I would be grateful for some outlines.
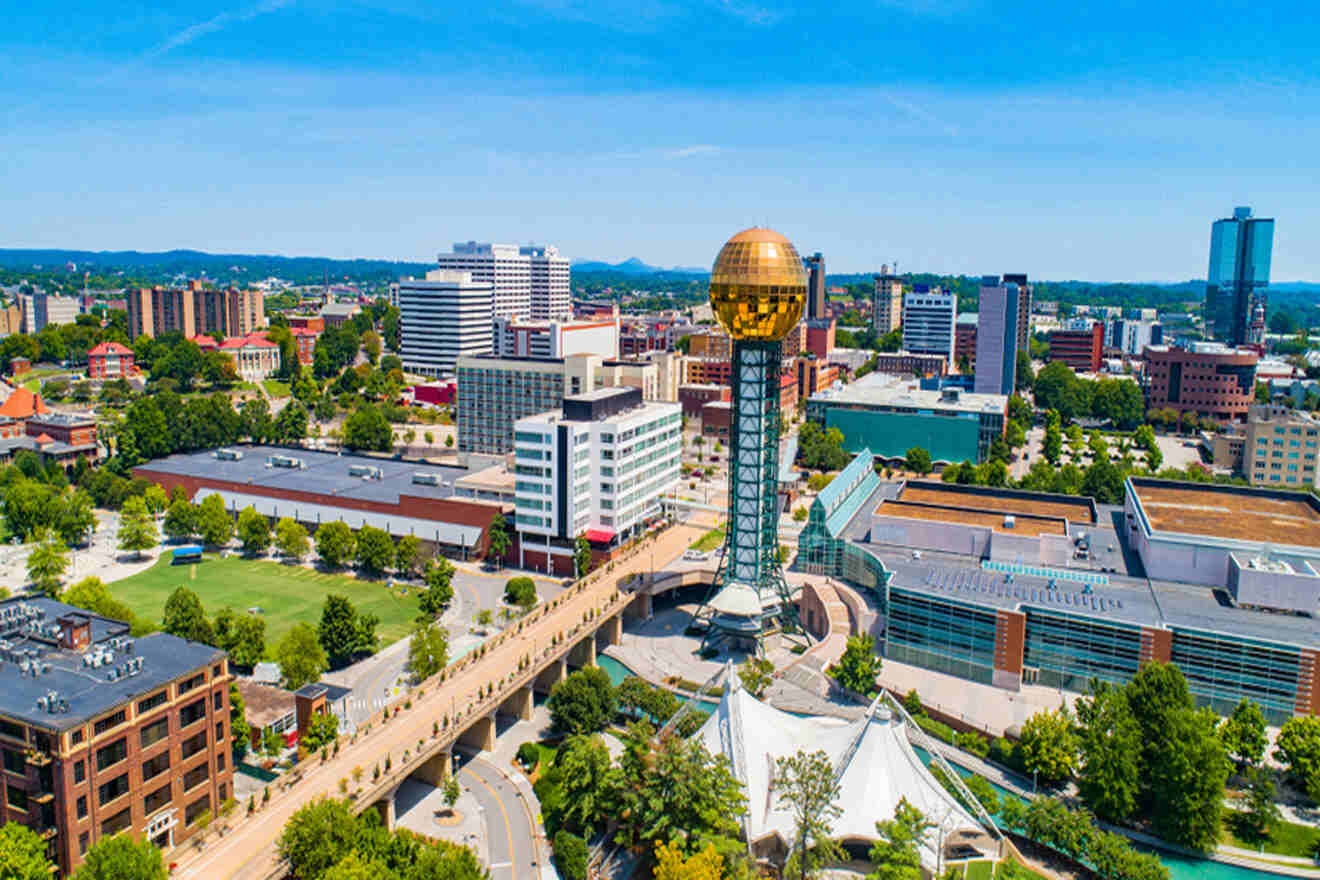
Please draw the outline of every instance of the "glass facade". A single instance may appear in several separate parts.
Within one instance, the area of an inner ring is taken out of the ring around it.
[[[1171,659],[1182,671],[1197,702],[1227,716],[1243,697],[1258,702],[1270,724],[1277,724],[1293,715],[1299,678],[1300,652],[1294,648],[1239,637],[1174,627]]]
[[[1036,682],[1046,686],[1081,692],[1087,690],[1092,678],[1120,684],[1130,680],[1139,668],[1141,630],[1138,626],[1112,622],[1104,622],[1083,616],[1035,608],[1025,608],[1026,630],[1023,666],[1039,670]]]
[[[1256,306],[1264,307],[1271,266],[1274,220],[1253,218],[1249,208],[1238,208],[1233,218],[1216,221],[1212,228],[1205,308],[1206,326],[1213,339],[1233,345],[1239,345],[1258,340],[1251,338],[1251,326]]]
[[[887,620],[883,656],[984,684],[992,684],[995,646],[996,616],[992,609],[907,591],[891,585],[888,589]]]

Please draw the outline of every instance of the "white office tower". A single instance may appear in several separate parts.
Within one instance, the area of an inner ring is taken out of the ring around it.
[[[902,324],[903,340],[903,350],[910,352],[941,355],[945,358],[946,368],[953,364],[955,339],[957,299],[956,294],[918,287],[904,295]]]
[[[490,283],[493,293],[493,317],[528,320],[532,317],[532,257],[523,253],[518,245],[470,242],[455,243],[452,252],[438,255],[439,269],[471,273],[472,281]]]
[[[405,370],[429,376],[453,375],[459,356],[491,352],[493,346],[492,315],[493,285],[487,281],[476,281],[470,272],[439,269],[430,271],[424,280],[407,279],[398,283],[397,302],[400,312],[401,344],[400,356]]]
[[[551,245],[530,245],[520,248],[520,254],[529,257],[531,262],[531,318],[538,321],[564,320],[572,317],[570,282],[570,260],[560,255],[558,249]]]

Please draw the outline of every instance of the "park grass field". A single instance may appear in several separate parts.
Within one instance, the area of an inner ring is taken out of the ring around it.
[[[387,589],[384,583],[361,580],[345,575],[320,572],[306,567],[284,565],[277,562],[207,555],[201,564],[172,566],[172,552],[166,552],[151,569],[107,585],[112,595],[130,606],[139,616],[159,624],[167,598],[178,586],[186,586],[198,595],[209,618],[227,605],[239,613],[258,605],[267,624],[265,638],[268,654],[287,631],[300,621],[316,627],[326,595],[335,593],[347,596],[358,611],[375,613],[381,620],[377,630],[382,646],[407,635],[418,612],[416,591],[410,588],[405,596],[399,588]]]
[[[704,552],[709,552],[717,549],[723,544],[725,537],[725,530],[722,528],[716,528],[709,531],[690,545],[689,549]]]

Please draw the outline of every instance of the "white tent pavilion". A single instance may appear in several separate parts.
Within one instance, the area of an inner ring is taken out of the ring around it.
[[[786,853],[795,840],[792,814],[780,805],[774,786],[775,759],[801,751],[824,751],[834,767],[839,784],[842,813],[834,822],[830,835],[847,846],[868,845],[877,839],[876,822],[892,819],[901,798],[923,813],[935,825],[920,848],[923,867],[933,875],[939,863],[938,846],[956,840],[996,847],[989,831],[936,780],[909,743],[904,719],[879,700],[871,704],[864,716],[852,722],[822,716],[802,717],[773,708],[745,691],[731,668],[726,691],[718,706],[695,735],[711,753],[727,756],[738,779],[743,783],[748,806],[743,822],[744,835],[755,854]]]

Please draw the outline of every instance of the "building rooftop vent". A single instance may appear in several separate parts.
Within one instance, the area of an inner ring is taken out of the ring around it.
[[[412,477],[412,483],[422,485],[438,486],[442,485],[441,475],[430,473],[415,472]]]
[[[284,455],[273,455],[268,458],[267,463],[271,467],[295,469],[302,469],[306,467],[305,462],[301,459],[296,457]]]
[[[244,456],[244,451],[230,448],[221,448],[216,450],[214,454],[215,458],[220,460],[235,461],[241,460]]]
[[[348,470],[349,476],[359,477],[365,479],[371,479],[378,480],[382,479],[382,472],[379,467],[371,465],[351,465]]]

